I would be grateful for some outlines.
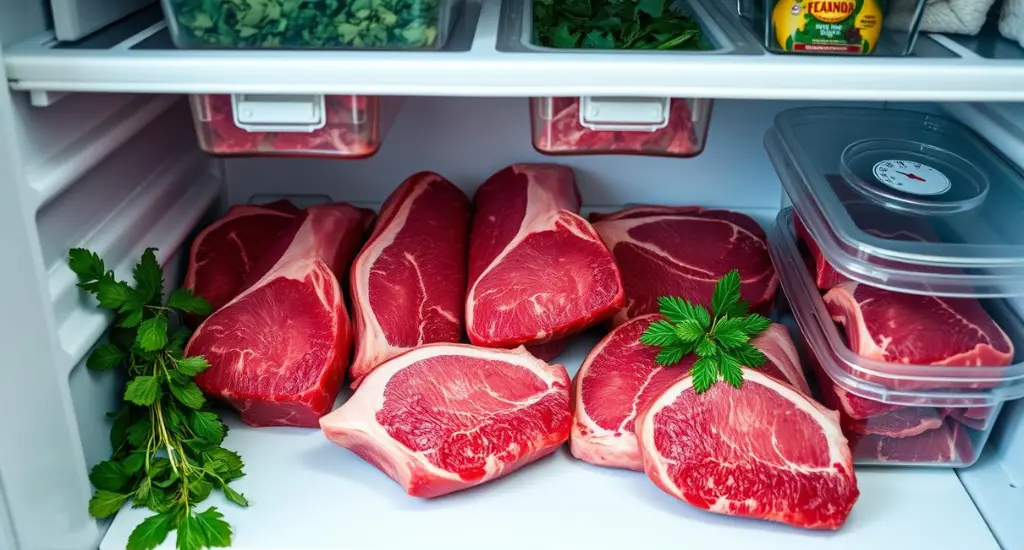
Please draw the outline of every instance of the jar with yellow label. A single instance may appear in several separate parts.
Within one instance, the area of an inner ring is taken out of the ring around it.
[[[769,23],[769,43],[773,37],[776,44],[770,44],[786,52],[841,54],[869,54],[873,52],[881,36],[883,16],[882,0],[775,0]]]

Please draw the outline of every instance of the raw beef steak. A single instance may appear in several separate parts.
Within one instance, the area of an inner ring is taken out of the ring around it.
[[[538,101],[546,101],[545,110],[551,110],[536,128],[535,147],[542,152],[570,154],[605,152],[632,152],[678,156],[690,156],[699,152],[701,146],[693,127],[693,115],[686,99],[671,99],[667,124],[664,128],[652,131],[633,131],[593,130],[582,125],[580,119],[580,97],[555,97]]]
[[[373,369],[384,361],[415,346],[439,342],[459,342],[463,331],[466,269],[466,253],[470,216],[469,198],[452,183],[436,173],[421,172],[411,176],[395,190],[383,205],[372,235],[352,266],[350,282],[356,332],[356,349],[350,373],[353,389]]]
[[[320,416],[329,412],[340,388],[351,352],[352,332],[338,276],[345,273],[373,219],[373,213],[345,204],[310,206],[305,219],[284,253],[262,278],[206,320],[196,331],[188,345],[186,355],[204,355],[212,367],[196,376],[196,382],[206,394],[223,399],[239,410],[244,421],[255,426],[284,425],[315,427]]]
[[[864,420],[857,420],[846,417],[842,417],[842,425],[845,431],[866,435],[879,435],[896,438],[903,438],[915,436],[942,427],[943,421],[936,408],[924,406],[902,406],[890,412]]]
[[[470,341],[478,345],[502,347],[542,343],[577,332],[605,319],[623,304],[623,291],[619,271],[611,255],[589,223],[579,216],[580,198],[571,169],[563,166],[539,164],[518,164],[506,168],[493,175],[477,190],[474,200],[475,212],[470,239],[469,262],[469,289],[466,301],[466,324]]]
[[[192,242],[184,286],[209,302],[215,312],[264,274],[254,271],[261,267],[268,268],[273,264],[263,261],[265,255],[284,252],[276,243],[288,241],[296,233],[305,213],[287,201],[283,200],[264,205],[236,205],[231,207],[225,216],[204,229]]]
[[[611,221],[625,219],[657,216],[661,215],[684,214],[694,215],[710,211],[702,207],[698,206],[634,205],[618,211],[607,213],[597,212],[593,212],[589,215],[589,219],[592,223],[596,223],[600,221]],[[717,212],[727,212],[725,211],[714,211]]]
[[[1013,344],[977,300],[925,296],[893,292],[847,281],[835,287],[824,295],[824,301],[832,319],[844,326],[850,350],[864,357],[891,363],[918,365],[968,366],[1004,366],[1010,364],[1014,356]],[[961,388],[985,387],[994,383],[962,382],[886,381],[895,389],[914,389],[944,387]]]
[[[954,421],[976,430],[983,430],[987,426],[990,419],[995,414],[995,409],[988,407],[959,407],[957,408],[947,408],[941,409],[942,415],[946,418]]]
[[[778,279],[769,255],[764,231],[754,220],[742,214],[720,210],[697,210],[690,213],[643,215],[634,206],[632,214],[612,214],[595,223],[594,227],[613,254],[620,268],[626,297],[626,305],[614,315],[613,324],[618,325],[633,317],[658,311],[657,298],[671,294],[709,307],[715,283],[730,270],[738,269],[742,280],[742,298],[756,311],[766,311],[773,302],[778,284]]]
[[[658,313],[636,318],[617,327],[590,352],[574,379],[574,419],[570,439],[570,448],[575,457],[596,465],[637,470],[643,470],[634,427],[636,415],[648,402],[681,377],[686,376],[695,358],[691,355],[672,367],[660,367],[653,361],[659,349],[640,343],[639,338],[651,323],[662,318]],[[810,393],[798,362],[795,348],[785,327],[776,323],[751,342],[768,357],[768,362],[760,370],[768,375],[791,384],[805,394]]]
[[[852,433],[850,446],[855,460],[859,463],[869,464],[878,463],[927,464],[943,465],[972,463],[974,459],[973,443],[967,430],[957,422],[948,421],[938,428],[910,437],[898,438],[872,434],[861,436]]]
[[[692,388],[692,377],[684,377],[671,385],[637,416],[636,426],[644,472],[664,491],[696,507],[720,514],[759,518],[811,529],[836,529],[843,525],[859,495],[849,450],[836,413],[829,411],[789,386],[755,370],[746,370],[741,391],[719,382],[699,396]]]
[[[548,365],[522,350],[490,349],[458,344],[430,344],[413,349],[382,364],[365,378],[358,391],[341,407],[320,420],[322,430],[332,442],[349,449],[396,481],[409,495],[430,498],[478,485],[502,476],[555,451],[568,437],[570,423],[568,374],[562,365]]]

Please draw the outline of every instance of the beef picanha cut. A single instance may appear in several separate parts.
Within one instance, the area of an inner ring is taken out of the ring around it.
[[[623,304],[623,291],[619,271],[610,253],[589,223],[579,216],[580,198],[572,170],[563,166],[540,164],[518,164],[506,168],[491,176],[477,191],[474,198],[475,213],[470,237],[468,294],[466,301],[466,324],[470,341],[478,345],[509,348],[524,344],[544,343],[582,330],[605,319]]]
[[[430,498],[465,489],[498,478],[555,451],[568,437],[570,423],[568,374],[562,365],[547,365],[520,348],[513,350],[482,348],[458,344],[426,344],[385,362],[367,376],[356,393],[338,409],[321,419],[321,427],[329,440],[356,453],[392,478],[411,496]]]
[[[218,310],[245,289],[245,284],[250,284],[264,274],[253,270],[269,268],[271,264],[263,260],[267,254],[280,253],[279,243],[288,240],[298,230],[305,213],[288,202],[283,200],[264,205],[236,205],[231,207],[225,216],[208,226],[193,240],[190,250],[189,263],[184,286],[209,302],[213,311]]]
[[[373,219],[372,212],[342,203],[309,207],[302,224],[280,257],[260,279],[225,306],[206,319],[193,335],[186,350],[186,355],[204,355],[212,367],[196,376],[196,382],[206,394],[224,400],[239,410],[244,421],[255,426],[285,425],[315,427],[320,417],[329,412],[340,389],[351,352],[352,330],[339,280],[347,270]]]
[[[640,343],[639,338],[651,323],[662,318],[659,314],[648,314],[626,322],[615,329],[596,345],[584,361],[574,379],[574,418],[570,439],[570,448],[575,457],[596,465],[637,470],[643,470],[634,427],[636,414],[670,385],[687,374],[695,358],[692,354],[678,364],[670,367],[658,366],[654,360],[659,348]],[[801,370],[796,350],[784,325],[774,324],[751,343],[764,353],[768,360],[760,370],[772,377],[790,384],[805,394],[809,394],[809,388]]]
[[[644,470],[652,481],[665,492],[696,507],[720,514],[764,519],[812,529],[836,529],[844,524],[859,494],[850,452],[836,415],[789,386],[755,370],[745,370],[742,390],[718,382],[701,395],[694,392],[689,375],[673,383],[637,415],[636,427]]]
[[[626,297],[625,306],[614,315],[613,324],[620,324],[633,317],[658,311],[657,298],[666,295],[677,296],[709,307],[714,286],[723,275],[734,269],[740,272],[742,298],[756,311],[766,311],[774,299],[779,281],[768,252],[765,232],[754,220],[742,214],[721,210],[706,210],[695,207],[677,207],[674,213],[655,213],[666,207],[632,207],[625,212],[602,216],[593,226],[612,252],[620,268]]]
[[[355,356],[349,373],[354,388],[370,371],[387,359],[418,345],[441,342],[459,342],[463,332],[470,206],[468,197],[452,183],[436,173],[421,172],[411,176],[391,194],[383,206],[371,236],[353,264],[350,277],[351,295],[357,337]]]

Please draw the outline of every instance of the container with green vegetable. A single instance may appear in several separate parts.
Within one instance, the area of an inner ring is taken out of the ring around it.
[[[421,50],[442,49],[447,39],[461,0],[161,0],[174,43],[180,48],[289,49],[370,49]]]

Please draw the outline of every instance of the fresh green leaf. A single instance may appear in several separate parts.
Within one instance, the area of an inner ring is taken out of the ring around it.
[[[735,319],[726,317],[717,322],[714,329],[713,335],[721,347],[728,349],[735,348],[746,344],[750,338],[744,328],[744,318]]]
[[[741,300],[736,304],[728,310],[724,315],[731,318],[739,318],[747,315],[749,311],[749,304],[745,301]]]
[[[105,343],[95,348],[89,356],[86,365],[88,369],[96,371],[108,370],[117,367],[120,363],[126,359],[126,354],[113,344]]]
[[[174,434],[184,436],[185,434],[180,431],[182,427],[188,428],[189,427],[184,413],[179,406],[168,406],[163,409],[165,418],[165,422],[169,430]]]
[[[167,488],[156,486],[151,486],[146,504],[149,509],[159,513],[169,513],[175,508],[174,495]],[[168,483],[168,486],[173,485],[174,481]]]
[[[672,5],[669,0],[563,0],[555,2],[544,0],[533,0],[533,19],[534,41],[542,46],[562,48],[634,49],[706,49],[710,47],[700,37],[700,26],[696,21]]]
[[[741,365],[750,368],[758,368],[764,366],[767,360],[763,352],[748,344],[729,351],[731,355],[736,358]]]
[[[700,394],[707,390],[718,378],[718,366],[715,357],[700,357],[692,366],[690,372],[693,382],[693,386],[696,393]]]
[[[113,492],[117,492],[121,490],[128,481],[129,477],[122,466],[117,462],[109,460],[98,463],[90,470],[89,478],[91,483],[98,489]]]
[[[745,334],[752,338],[758,335],[767,329],[772,323],[770,319],[758,314],[750,314],[746,316],[736,319],[738,325]]]
[[[711,305],[713,313],[717,316],[723,315],[740,301],[740,285],[741,281],[738,270],[734,269],[722,277],[717,283],[713,292]]]
[[[201,391],[193,381],[183,385],[175,383],[170,384],[171,393],[182,404],[192,409],[199,409],[205,403],[205,399]]]
[[[202,356],[194,356],[190,357],[184,358],[176,362],[176,366],[178,371],[185,376],[192,377],[209,368],[210,366],[209,362]]]
[[[89,513],[94,517],[100,519],[112,516],[118,512],[129,495],[103,490],[97,490],[89,501]]]
[[[106,269],[103,262],[97,254],[88,250],[80,248],[76,248],[69,251],[69,267],[78,277],[80,287],[91,292],[96,292],[98,281],[104,278],[106,273]]]
[[[199,522],[193,513],[185,513],[179,517],[177,525],[177,550],[200,550],[207,546],[207,541]]]
[[[693,351],[693,347],[692,343],[687,343],[680,342],[664,346],[655,357],[655,363],[664,366],[670,366],[676,364],[686,355]]]
[[[640,337],[640,341],[645,344],[653,346],[662,346],[678,342],[679,338],[673,325],[667,321],[662,320],[651,323]]]
[[[204,468],[211,469],[223,478],[232,477],[233,473],[241,473],[244,465],[239,454],[221,447],[216,447],[204,453],[207,458],[204,464]]]
[[[114,281],[113,279],[101,279],[98,284],[97,297],[100,307],[107,309],[116,310],[122,307],[134,292],[127,283]]]
[[[145,351],[157,351],[162,349],[168,344],[167,325],[167,318],[162,314],[147,320],[143,321],[139,327],[138,332],[137,342],[140,348]]]
[[[695,351],[699,357],[707,357],[714,356],[718,351],[719,347],[712,337],[705,336],[695,345]]]
[[[126,550],[153,550],[165,541],[174,524],[174,519],[172,514],[168,513],[160,513],[147,518],[135,528],[129,536],[127,543]]]
[[[163,285],[163,271],[156,258],[154,248],[147,248],[132,272],[135,283],[135,290],[143,304],[149,304],[154,302],[158,304],[162,301]]]
[[[675,327],[675,332],[678,340],[685,343],[693,344],[699,341],[706,333],[706,329],[700,325],[699,321],[695,319],[689,319],[679,323]]]
[[[110,435],[110,442],[113,449],[117,450],[127,441],[127,433],[131,420],[130,410],[129,409],[130,405],[125,404],[112,416],[113,420]]]
[[[143,450],[138,452],[134,452],[130,454],[122,460],[122,466],[125,473],[129,475],[133,475],[141,471],[145,463],[146,454]]]
[[[711,326],[711,317],[707,310],[702,306],[692,304],[678,297],[670,296],[663,296],[658,299],[660,312],[671,324],[677,324],[692,320],[696,320],[700,327],[705,330]]]
[[[719,371],[723,380],[735,388],[740,389],[743,383],[743,373],[739,362],[727,353],[722,353],[717,357],[718,361]]]
[[[167,346],[167,351],[175,358],[180,358],[182,355],[186,344],[191,335],[191,331],[184,327],[180,327],[172,333]]]
[[[154,376],[137,376],[127,384],[124,396],[125,400],[140,406],[149,406],[155,403],[160,394],[160,379]]]
[[[230,526],[227,522],[223,520],[223,515],[214,507],[210,507],[205,511],[196,515],[196,519],[208,546],[225,548],[231,546],[232,531]]]
[[[192,413],[191,426],[193,431],[197,437],[219,444],[222,442],[225,435],[224,426],[217,414],[210,412],[198,411]]]
[[[189,492],[192,499],[197,502],[205,500],[209,495],[213,488],[213,483],[204,478],[194,478],[189,483]]]
[[[149,417],[140,417],[131,424],[127,430],[127,439],[130,445],[134,447],[140,447],[144,445],[152,434],[152,426]]]
[[[204,299],[196,295],[189,289],[180,288],[173,291],[170,295],[167,302],[167,307],[179,310],[185,313],[202,316],[210,315],[212,309],[210,303]]]
[[[227,499],[231,502],[242,507],[249,507],[249,502],[245,497],[226,484],[221,487]]]

